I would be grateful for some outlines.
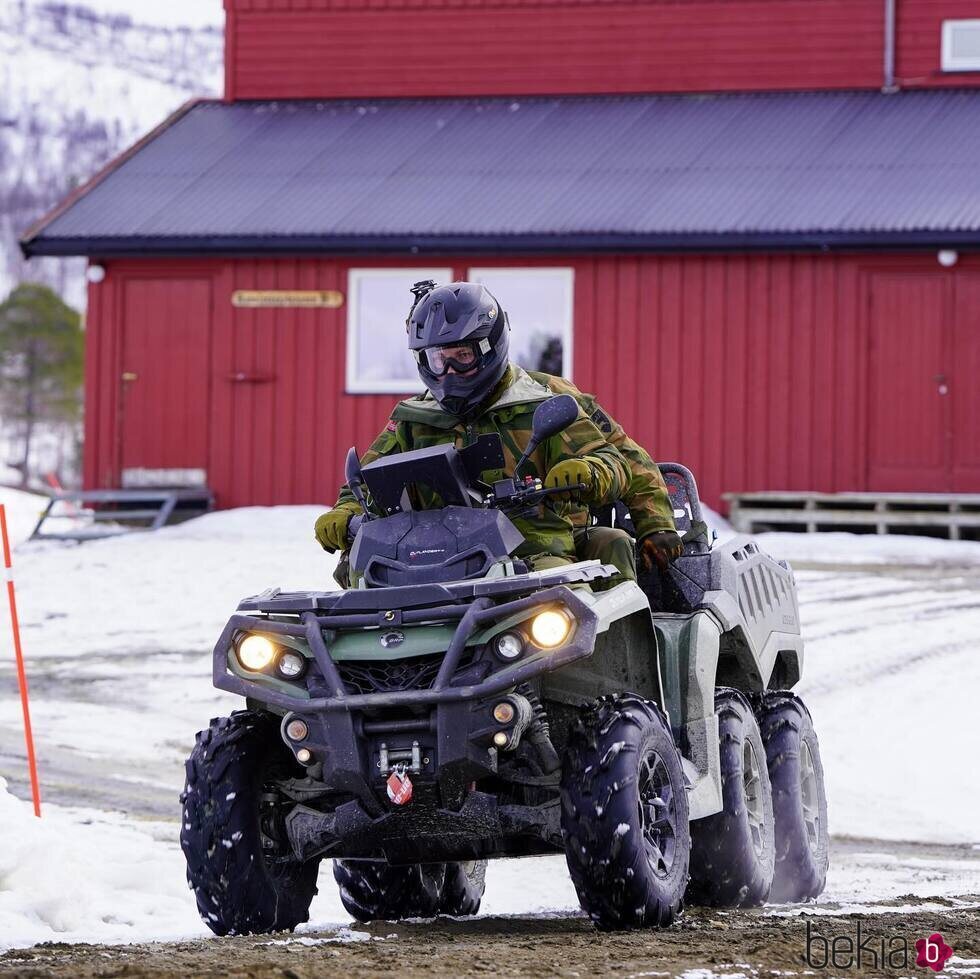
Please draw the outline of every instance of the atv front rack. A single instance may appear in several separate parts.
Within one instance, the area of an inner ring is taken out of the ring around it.
[[[585,584],[619,575],[618,569],[611,565],[603,565],[597,560],[589,560],[536,572],[435,584],[353,589],[344,591],[284,592],[277,588],[271,588],[260,594],[243,600],[238,607],[239,612],[246,611],[299,613],[306,610],[331,613],[386,610],[396,608],[402,609],[469,601],[481,597],[494,598],[525,593],[561,584]]]

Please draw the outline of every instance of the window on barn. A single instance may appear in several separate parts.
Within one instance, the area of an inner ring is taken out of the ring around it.
[[[452,282],[452,270],[448,268],[394,268],[390,269],[350,269],[348,280],[348,302],[346,388],[349,393],[408,393],[421,389],[414,359],[407,349],[405,322],[412,303],[411,286],[419,280],[432,279],[441,284]]]
[[[568,377],[572,374],[573,268],[473,268],[469,270],[469,280],[481,282],[492,292],[508,315],[511,327],[510,347],[511,359],[527,369]]]
[[[941,64],[943,71],[980,71],[980,19],[970,20],[945,20],[942,25]]]

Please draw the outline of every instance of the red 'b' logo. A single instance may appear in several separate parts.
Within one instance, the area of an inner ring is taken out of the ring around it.
[[[935,932],[927,938],[918,939],[915,943],[917,953],[916,966],[927,967],[938,973],[943,969],[946,963],[953,953],[952,948],[946,944],[941,934]]]

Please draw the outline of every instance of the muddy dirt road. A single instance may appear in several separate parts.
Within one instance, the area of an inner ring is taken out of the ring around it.
[[[909,914],[883,913],[861,915],[862,968],[857,968],[857,915],[825,914],[780,918],[758,912],[688,911],[677,925],[663,932],[599,934],[584,917],[491,917],[467,921],[444,919],[428,923],[376,924],[337,931],[132,946],[41,946],[0,956],[0,976],[37,977],[285,977],[299,979],[338,975],[354,979],[394,974],[401,977],[514,976],[543,977],[608,976],[684,976],[688,979],[817,975],[933,976],[932,972],[916,966],[915,941],[938,930],[955,953],[942,974],[950,977],[980,974],[980,910],[947,908]],[[835,939],[837,960],[826,960]],[[807,962],[807,925],[810,929],[810,948]]]

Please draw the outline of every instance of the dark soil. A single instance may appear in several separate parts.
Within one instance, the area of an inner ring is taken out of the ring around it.
[[[611,976],[630,977],[679,976],[690,970],[708,970],[718,976],[761,977],[799,975],[933,976],[933,972],[916,966],[915,939],[940,932],[959,958],[980,960],[980,910],[956,908],[942,898],[928,902],[949,907],[941,911],[852,915],[827,913],[778,917],[764,911],[717,911],[691,908],[669,930],[600,933],[582,916],[456,919],[353,927],[349,932],[328,931],[126,946],[48,944],[0,955],[0,976],[37,977],[273,977],[300,979],[338,975],[351,979],[395,974],[401,977],[517,976],[538,977]],[[824,940],[838,939],[838,961],[823,966]],[[865,945],[861,969],[854,961],[858,920]],[[807,922],[811,930],[811,959],[807,962]],[[881,962],[882,939],[893,961]],[[912,898],[908,903],[921,906],[923,898]],[[687,979],[709,979],[704,972]],[[878,952],[877,964],[871,959],[871,949]],[[901,955],[907,942],[908,961]]]

